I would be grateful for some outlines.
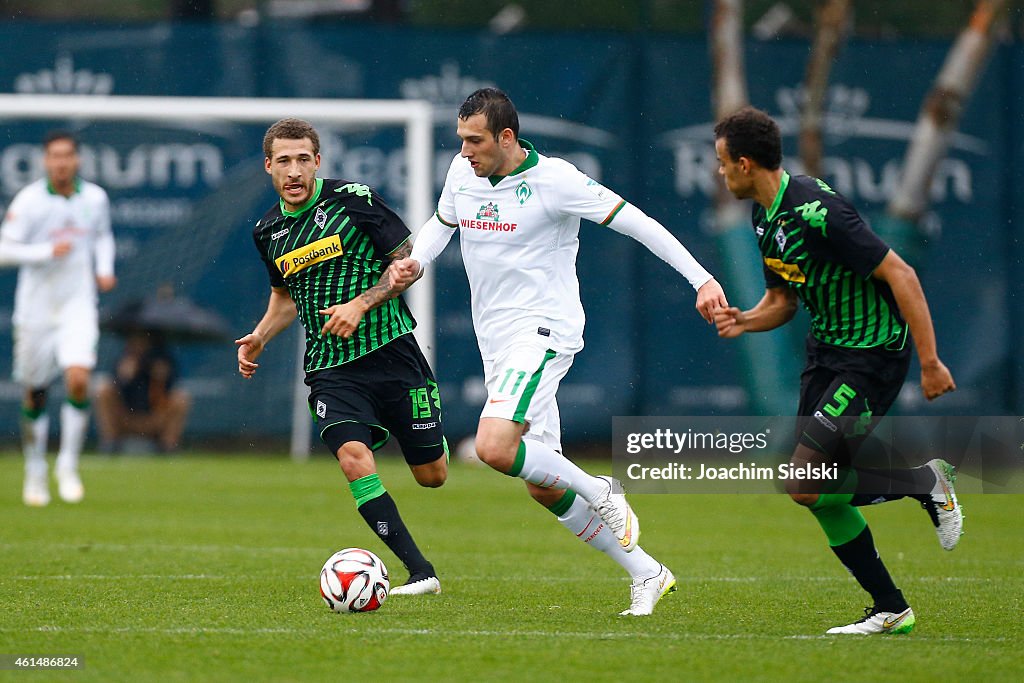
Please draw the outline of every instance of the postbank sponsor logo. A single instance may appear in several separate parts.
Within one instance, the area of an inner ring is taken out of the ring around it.
[[[306,268],[316,264],[342,255],[341,239],[339,235],[332,236],[315,241],[281,256],[276,259],[277,267],[285,278],[289,277]]]

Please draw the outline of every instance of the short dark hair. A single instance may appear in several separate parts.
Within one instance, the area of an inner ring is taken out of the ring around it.
[[[458,114],[460,119],[465,120],[476,114],[484,114],[488,129],[496,139],[505,128],[511,129],[517,140],[519,133],[519,121],[516,109],[507,94],[496,88],[489,87],[479,89],[469,95],[465,101],[460,107]]]
[[[312,142],[314,155],[320,153],[320,142],[318,134],[314,127],[307,121],[295,118],[285,118],[276,122],[266,131],[263,141],[263,149],[265,157],[269,159],[272,153],[272,146],[275,139],[299,140],[307,138]]]
[[[777,123],[764,111],[748,106],[737,111],[718,122],[714,129],[715,139],[724,139],[727,151],[733,160],[737,160],[741,157],[746,157],[768,170],[775,170],[780,167],[782,159],[781,134]]]
[[[57,129],[59,130],[50,130],[43,138],[43,147],[45,151],[52,143],[61,140],[69,140],[77,153],[79,144],[76,136],[72,133],[70,131]]]

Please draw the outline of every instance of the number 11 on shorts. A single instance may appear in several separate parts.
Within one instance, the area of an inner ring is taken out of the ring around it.
[[[506,387],[511,379],[515,377],[514,383],[508,393],[512,395],[516,394],[522,382],[526,375],[526,371],[518,371],[510,367],[506,372],[501,384],[498,389],[498,393],[505,393]]]

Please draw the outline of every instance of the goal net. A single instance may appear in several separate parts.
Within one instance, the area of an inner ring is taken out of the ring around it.
[[[304,99],[50,96],[0,95],[0,117],[7,131],[0,145],[0,192],[5,206],[22,186],[42,176],[40,141],[47,130],[68,129],[79,136],[83,177],[101,185],[110,195],[114,233],[118,244],[118,289],[100,296],[101,315],[127,301],[150,296],[167,288],[225,316],[239,336],[251,329],[265,308],[270,288],[251,239],[252,226],[277,199],[263,165],[262,138],[268,125],[286,116],[310,120],[321,135],[321,176],[346,178],[373,186],[414,231],[433,212],[433,112],[427,102],[404,100],[324,100]],[[187,436],[210,439],[242,438],[256,445],[290,431],[292,456],[303,460],[310,450],[312,425],[306,405],[301,363],[302,336],[296,326],[269,345],[252,383],[238,378],[232,343],[174,346],[182,383],[193,396]],[[16,418],[20,389],[10,383],[10,309],[13,299],[14,271],[0,271],[0,290],[10,292],[0,303],[0,378],[0,400],[12,404],[0,413],[0,422],[9,421],[9,433],[17,433]],[[425,281],[409,291],[409,303],[418,321],[417,336],[429,359],[434,347],[433,283]],[[118,339],[102,335],[98,372],[109,371],[119,350]]]

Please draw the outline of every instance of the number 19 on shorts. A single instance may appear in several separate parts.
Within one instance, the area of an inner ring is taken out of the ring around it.
[[[439,392],[436,382],[429,380],[427,386],[409,389],[412,417],[413,420],[427,419],[435,416],[435,409],[438,416],[441,408]]]

